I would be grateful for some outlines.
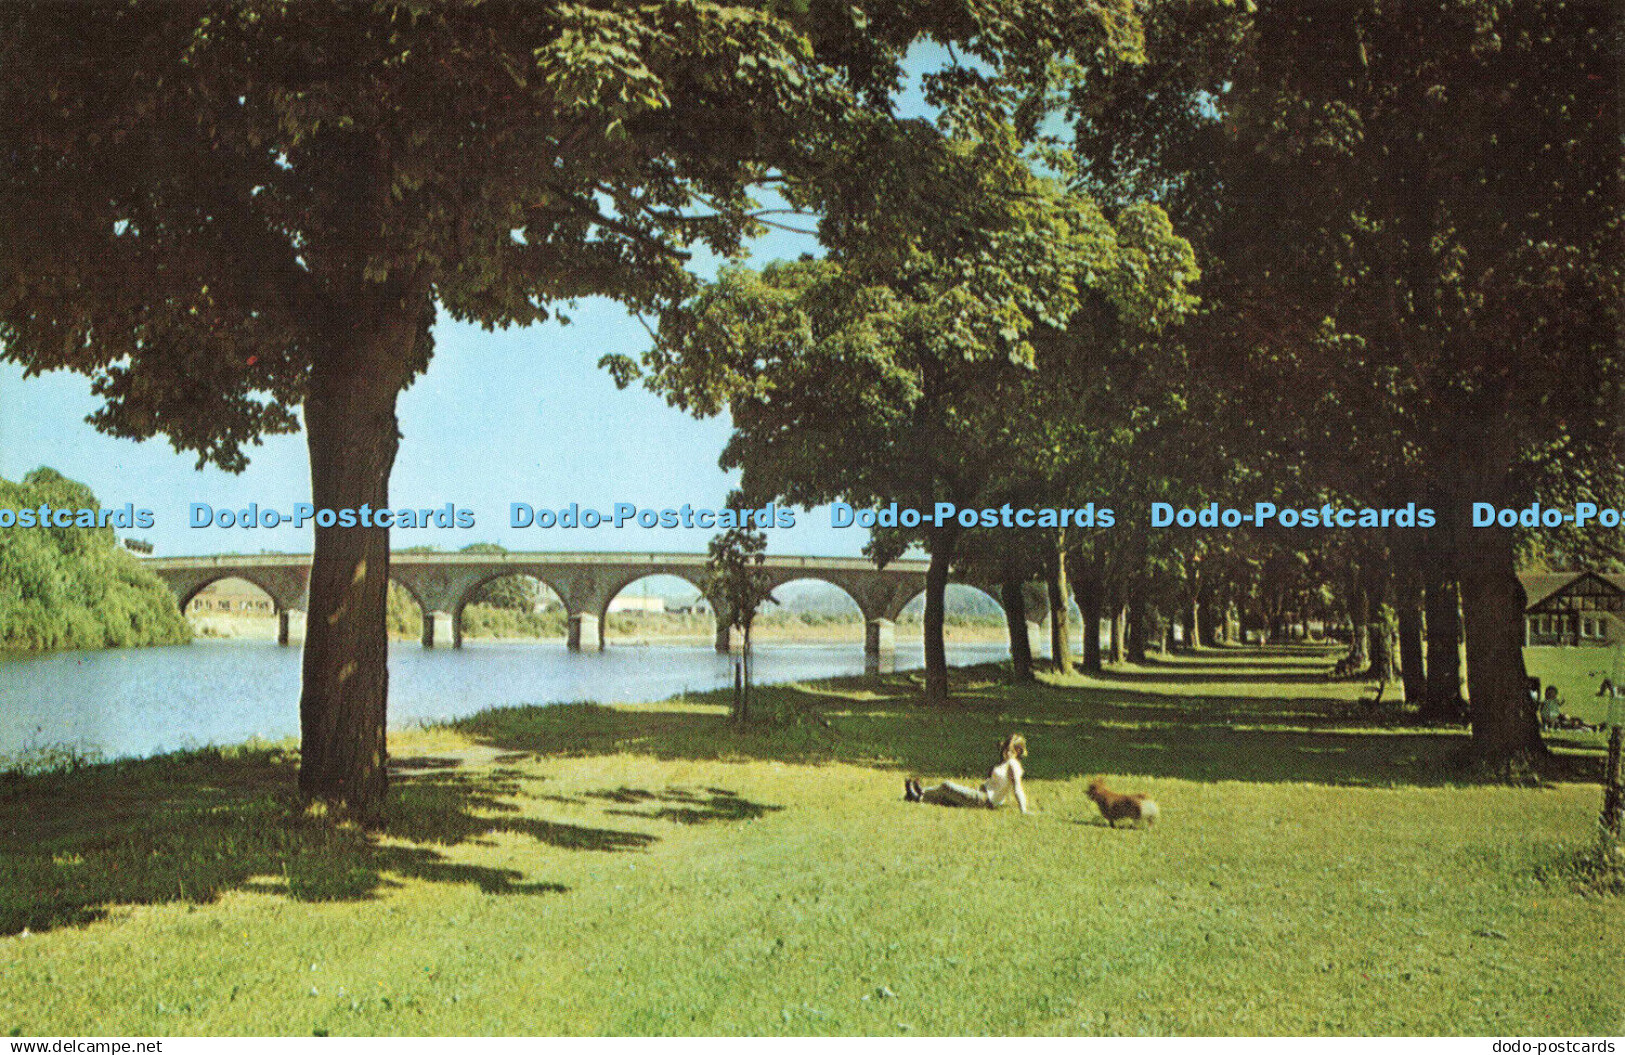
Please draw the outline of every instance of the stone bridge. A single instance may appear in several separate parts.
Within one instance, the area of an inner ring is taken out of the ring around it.
[[[410,593],[422,611],[422,645],[461,647],[463,611],[484,584],[504,576],[523,575],[542,581],[561,599],[568,615],[568,648],[577,651],[598,651],[604,647],[603,629],[611,601],[629,585],[649,575],[674,575],[704,592],[708,571],[707,556],[690,554],[567,553],[391,553],[389,576]],[[895,649],[895,622],[904,607],[924,590],[927,561],[899,559],[880,569],[867,560],[851,558],[768,556],[760,568],[773,588],[804,578],[829,583],[844,591],[857,605],[866,623],[865,653],[878,656]],[[213,582],[232,577],[252,583],[270,595],[279,615],[279,644],[302,640],[308,598],[310,555],[265,555],[144,558],[141,562],[171,586],[183,610],[197,593]],[[1029,588],[1028,612],[1047,612],[1041,588]],[[717,627],[717,648],[725,652],[731,644],[728,626]],[[953,581],[977,587],[997,597],[992,584],[955,577]]]

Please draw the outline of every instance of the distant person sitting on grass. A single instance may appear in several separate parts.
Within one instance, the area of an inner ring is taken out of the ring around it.
[[[1029,811],[1022,783],[1023,770],[1020,760],[1027,752],[1025,737],[1018,733],[1009,735],[999,746],[1001,762],[992,769],[978,790],[952,782],[944,782],[926,789],[917,778],[905,779],[905,800],[912,802],[924,802],[947,806],[997,808],[1013,795],[1023,814]]]
[[[1557,688],[1549,685],[1545,690],[1545,694],[1540,706],[1539,715],[1540,723],[1543,728],[1552,729],[1559,727],[1562,719],[1562,704]]]

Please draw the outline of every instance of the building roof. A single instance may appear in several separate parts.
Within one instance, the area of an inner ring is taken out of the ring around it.
[[[1527,611],[1532,611],[1555,599],[1559,594],[1569,592],[1577,588],[1583,580],[1588,580],[1605,588],[1610,587],[1620,596],[1625,597],[1625,573],[1602,573],[1584,570],[1573,571],[1538,573],[1520,573],[1519,578],[1525,589],[1527,597]]]

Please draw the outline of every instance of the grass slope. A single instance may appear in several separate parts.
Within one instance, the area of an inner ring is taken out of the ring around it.
[[[25,1034],[998,1033],[1617,1034],[1625,1030],[1617,974],[1625,900],[1589,881],[1576,864],[1592,844],[1599,788],[1581,780],[1524,788],[1454,785],[1442,774],[1462,734],[1351,722],[1356,685],[1325,683],[1319,653],[1255,649],[1018,688],[982,670],[960,676],[961,709],[941,714],[915,708],[910,678],[856,679],[761,691],[780,723],[734,731],[714,698],[628,708],[584,706],[506,709],[396,740],[397,774],[389,833],[372,839],[294,809],[290,753],[263,746],[101,766],[0,782],[0,1026]],[[911,805],[900,800],[903,774],[972,778],[988,767],[994,741],[1012,729],[1027,733],[1034,816]],[[1160,800],[1164,822],[1152,832],[1107,829],[1083,793],[1093,774]],[[1566,742],[1575,773],[1595,770],[1595,739]]]

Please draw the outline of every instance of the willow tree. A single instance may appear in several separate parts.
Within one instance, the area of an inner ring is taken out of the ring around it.
[[[690,248],[730,254],[757,228],[749,187],[824,171],[852,113],[887,117],[907,46],[923,33],[982,55],[1022,50],[1037,69],[1068,34],[1095,46],[1133,48],[1136,27],[1128,0],[939,4],[922,10],[809,0],[556,3],[184,3],[110,0],[86,4],[8,3],[0,13],[0,333],[5,355],[31,373],[64,368],[88,374],[105,404],[92,419],[103,431],[137,440],[160,435],[204,462],[239,471],[260,436],[305,429],[316,506],[385,506],[398,440],[396,397],[430,363],[437,312],[493,328],[549,319],[556,304],[591,294],[650,311],[690,293]],[[375,819],[385,794],[387,530],[317,528],[303,672],[301,790]]]

